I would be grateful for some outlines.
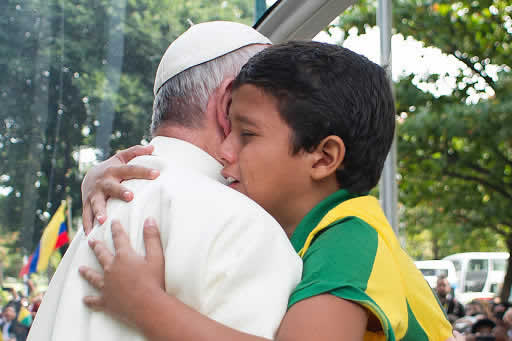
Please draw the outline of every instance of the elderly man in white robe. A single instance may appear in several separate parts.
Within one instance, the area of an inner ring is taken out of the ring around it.
[[[154,104],[151,128],[153,153],[136,157],[130,164],[154,168],[161,173],[156,180],[128,180],[123,185],[135,195],[130,203],[112,199],[107,202],[107,219],[87,236],[82,230],[75,237],[52,280],[30,332],[28,341],[144,340],[144,336],[136,329],[103,313],[90,310],[83,304],[83,297],[96,293],[78,273],[79,266],[87,266],[102,271],[88,243],[88,239],[103,240],[113,249],[111,226],[120,222],[129,235],[132,247],[142,255],[145,251],[142,225],[146,217],[155,217],[153,224],[159,225],[165,260],[165,290],[194,309],[221,323],[244,332],[272,339],[286,310],[289,295],[300,280],[302,265],[282,229],[272,217],[250,199],[226,186],[226,180],[220,175],[221,167],[218,155],[219,146],[230,130],[227,114],[230,98],[231,82],[248,59],[271,42],[250,27],[241,24],[225,22],[210,22],[193,26],[171,44],[163,56],[157,71],[154,86]],[[146,311],[151,312],[151,307],[135,307]]]

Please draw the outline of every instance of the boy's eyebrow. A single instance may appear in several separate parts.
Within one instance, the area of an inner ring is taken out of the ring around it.
[[[236,121],[237,123],[241,123],[253,126],[254,126],[258,125],[252,120],[248,117],[242,114],[237,113],[235,112],[236,113],[231,113],[227,116],[230,118],[231,122]]]

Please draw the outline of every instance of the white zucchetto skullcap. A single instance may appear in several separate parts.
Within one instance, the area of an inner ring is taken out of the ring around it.
[[[154,85],[154,94],[156,95],[161,86],[171,78],[184,71],[190,68],[222,56],[246,46],[256,44],[271,44],[270,40],[249,26],[240,23],[220,21],[214,21],[194,25],[176,39],[167,49],[161,60],[157,70]]]

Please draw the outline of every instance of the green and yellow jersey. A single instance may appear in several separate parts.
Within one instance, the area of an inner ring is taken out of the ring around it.
[[[301,300],[321,294],[329,293],[338,297],[356,302],[374,314],[381,323],[382,331],[366,333],[365,340],[400,340],[411,341],[434,340],[444,341],[452,336],[452,329],[435,295],[411,259],[402,249],[378,202],[374,197],[353,195],[344,190],[340,190],[322,201],[303,219],[291,237],[292,244],[303,260],[303,275],[301,281],[290,297],[289,307]]]

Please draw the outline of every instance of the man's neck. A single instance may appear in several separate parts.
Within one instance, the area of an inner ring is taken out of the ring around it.
[[[218,153],[218,148],[221,142],[218,136],[212,127],[189,128],[175,125],[163,125],[158,128],[154,134],[154,137],[159,136],[174,138],[190,143],[201,149],[217,160],[219,160]]]
[[[200,129],[195,129],[187,128],[182,126],[168,125],[162,125],[154,132],[154,137],[159,136],[174,138],[188,142],[197,146],[201,148],[202,144],[202,133]]]

